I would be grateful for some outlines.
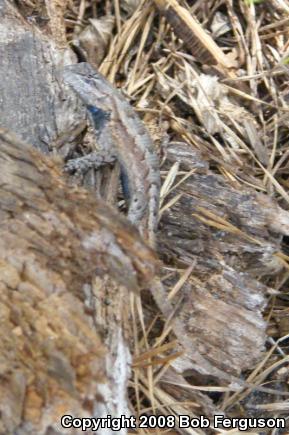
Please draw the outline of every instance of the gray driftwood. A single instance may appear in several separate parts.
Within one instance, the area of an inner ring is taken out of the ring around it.
[[[179,264],[182,268],[192,267],[190,275],[174,299],[177,307],[177,316],[185,326],[197,362],[199,354],[207,360],[207,365],[200,364],[197,373],[215,376],[220,379],[219,370],[238,377],[242,371],[252,366],[260,358],[266,339],[265,331],[266,325],[262,315],[266,302],[266,296],[272,292],[270,288],[260,282],[260,277],[273,275],[282,269],[282,260],[279,255],[281,234],[289,234],[289,214],[277,206],[273,200],[249,190],[245,191],[227,183],[220,177],[211,173],[199,155],[191,150],[185,144],[175,143],[168,147],[167,153],[168,169],[172,163],[179,162],[181,170],[191,170],[195,167],[195,172],[168,197],[168,201],[176,195],[182,194],[178,201],[163,213],[160,235],[160,251],[167,263]],[[189,376],[195,376],[196,365],[193,370],[189,359],[181,357],[174,363],[179,372]],[[167,283],[171,288],[176,284],[178,277],[171,277]],[[191,358],[193,353],[185,350],[185,354]]]
[[[19,137],[46,153],[51,152],[51,144],[68,131],[77,123],[76,113],[84,117],[81,106],[71,94],[68,102],[68,95],[63,87],[59,78],[59,72],[65,63],[71,63],[74,58],[72,52],[63,47],[59,47],[54,41],[22,17],[16,9],[7,0],[0,0],[0,33],[1,37],[0,52],[1,63],[0,72],[0,127],[12,129]]]

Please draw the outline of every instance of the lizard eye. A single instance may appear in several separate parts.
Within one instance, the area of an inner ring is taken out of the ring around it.
[[[90,85],[91,83],[91,78],[89,77],[83,77],[83,80],[85,83]]]

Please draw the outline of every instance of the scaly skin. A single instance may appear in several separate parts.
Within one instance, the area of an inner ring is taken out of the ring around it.
[[[107,161],[111,162],[114,156],[120,163],[124,179],[129,195],[129,202],[128,219],[139,227],[141,233],[151,246],[154,246],[155,234],[158,218],[159,196],[160,184],[159,161],[154,149],[152,141],[146,129],[138,116],[122,94],[111,85],[100,73],[95,71],[88,63],[81,63],[65,67],[63,75],[65,83],[73,89],[87,107],[90,119],[95,131],[98,144],[102,150],[101,161],[97,166],[104,164],[103,152],[107,152]],[[97,156],[94,152],[93,160],[97,160]]]

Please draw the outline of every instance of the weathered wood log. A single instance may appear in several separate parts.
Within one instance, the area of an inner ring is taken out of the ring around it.
[[[56,163],[2,130],[0,134],[0,365],[1,386],[0,391],[0,433],[36,433],[43,434],[50,428],[60,429],[60,417],[64,414],[70,414],[78,417],[91,415],[102,416],[127,412],[126,386],[130,358],[121,327],[121,313],[114,312],[114,330],[109,332],[114,339],[114,349],[106,354],[103,341],[95,330],[91,310],[87,309],[86,295],[83,290],[84,284],[90,283],[95,274],[102,276],[105,272],[134,291],[141,285],[147,285],[154,274],[155,256],[141,240],[136,229],[104,203],[96,200],[85,190],[68,187],[60,177],[60,171]],[[119,287],[122,295],[127,298],[126,290]],[[113,364],[119,357],[118,366]]]
[[[177,195],[179,199],[163,213],[161,230],[159,236],[161,254],[167,263],[182,267],[191,267],[191,271],[173,300],[177,307],[176,316],[183,325],[192,348],[184,350],[184,356],[179,358],[173,363],[178,372],[190,376],[197,382],[207,382],[210,375],[222,382],[221,372],[227,374],[239,377],[241,372],[251,367],[261,357],[266,337],[265,331],[266,325],[261,314],[266,304],[266,297],[272,290],[260,281],[260,276],[273,275],[283,267],[280,242],[280,234],[289,234],[289,213],[281,209],[271,198],[256,194],[253,190],[238,189],[236,185],[231,185],[220,177],[210,172],[200,155],[192,150],[187,145],[176,143],[168,147],[167,153],[168,169],[173,163],[178,162],[181,170],[194,171],[192,175],[168,196],[169,202]],[[175,276],[166,281],[167,288],[174,288],[179,278],[177,272]],[[206,364],[200,362],[206,358]]]
[[[57,42],[47,35],[44,30],[40,31],[32,21],[25,20],[11,3],[6,0],[0,0],[0,33],[1,37],[0,50],[1,65],[0,70],[0,127],[11,129],[21,138],[46,154],[52,151],[51,144],[63,134],[67,133],[77,121],[79,116],[84,116],[84,112],[78,100],[71,93],[66,93],[58,77],[58,73],[62,68],[64,63],[72,62],[74,58],[73,52]]]

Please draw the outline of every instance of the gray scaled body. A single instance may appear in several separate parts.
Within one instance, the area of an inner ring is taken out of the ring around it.
[[[78,160],[80,166],[86,162],[91,166],[97,167],[117,159],[120,163],[123,176],[124,189],[129,192],[129,200],[128,219],[139,227],[142,234],[150,244],[154,246],[154,236],[158,219],[160,181],[159,162],[150,137],[143,123],[123,95],[108,82],[100,73],[96,71],[86,62],[65,67],[63,74],[64,81],[73,89],[87,107],[90,120],[95,131],[98,145],[101,149],[99,153],[93,153]]]

